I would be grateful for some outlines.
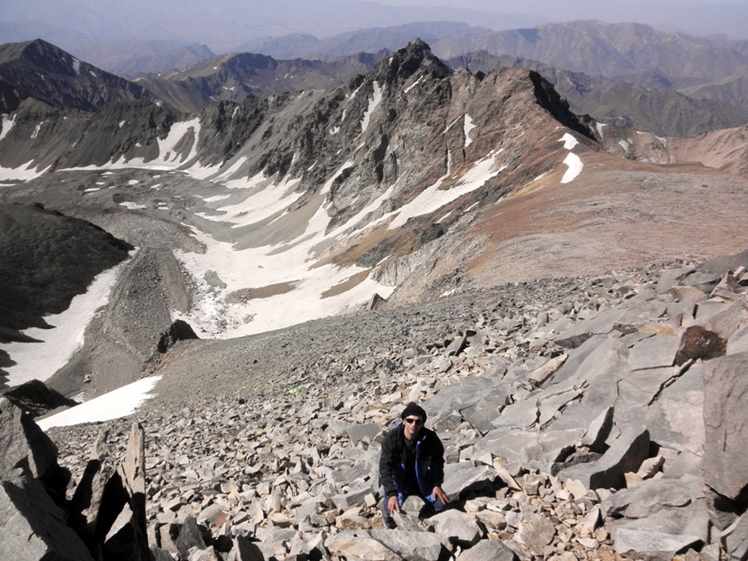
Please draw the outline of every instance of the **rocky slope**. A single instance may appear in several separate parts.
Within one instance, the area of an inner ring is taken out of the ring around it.
[[[76,109],[84,111],[95,111],[112,102],[153,98],[143,88],[124,79],[99,69],[42,40],[38,39],[30,42],[7,44],[0,46],[0,81],[7,87],[8,85],[22,93],[5,99],[5,104],[0,108],[0,112],[7,113],[16,109],[20,101],[27,97],[31,97],[54,107]]]
[[[230,101],[241,103],[247,96],[262,97],[293,91],[324,89],[333,89],[347,82],[356,75],[364,74],[387,55],[386,51],[375,54],[362,53],[331,62],[298,59],[290,60],[276,60],[269,56],[247,53],[233,54],[212,58],[188,68],[157,75],[149,75],[137,77],[134,81],[171,107],[183,111],[197,113],[212,103],[218,101]]]
[[[80,531],[84,542],[108,550],[120,543],[124,528],[143,527],[136,544],[147,541],[155,555],[169,554],[177,559],[359,559],[387,560],[412,559],[617,559],[621,558],[717,560],[745,555],[745,470],[736,468],[746,450],[740,401],[747,350],[746,253],[696,266],[680,263],[600,276],[513,285],[443,299],[424,305],[331,318],[272,333],[228,341],[181,342],[160,361],[158,395],[136,415],[143,428],[121,421],[49,430],[60,451],[60,463],[74,474],[66,490],[73,512],[92,489],[95,500],[84,516],[93,527],[107,528],[121,508],[118,524],[97,540]],[[407,502],[396,532],[383,530],[378,504],[377,462],[382,435],[410,399],[422,402],[447,451],[445,489],[452,499],[448,511],[423,520],[418,501]],[[115,507],[98,492],[121,460],[123,466],[140,465],[142,502],[128,497]],[[14,509],[28,508],[21,495],[4,483]],[[33,474],[25,474],[27,487],[39,486]]]
[[[467,67],[473,72],[486,72],[502,66],[532,69],[541,74],[569,103],[571,110],[578,114],[588,114],[598,122],[625,127],[669,137],[688,137],[715,130],[743,126],[748,120],[748,112],[737,106],[694,93],[695,97],[690,97],[674,90],[596,79],[583,73],[566,70],[535,61],[508,55],[496,56],[484,50],[447,60],[450,67]]]
[[[748,148],[746,141],[746,127],[730,128],[706,133],[686,138],[665,138],[624,127],[599,127],[602,144],[611,153],[631,159],[660,164],[691,163],[699,163],[737,176],[748,177],[748,167],[746,163],[746,152]]]

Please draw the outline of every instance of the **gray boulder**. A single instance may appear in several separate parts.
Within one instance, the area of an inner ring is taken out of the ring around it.
[[[372,530],[368,532],[371,537],[409,561],[436,561],[441,558],[443,547],[439,538],[435,533],[427,532],[414,532],[401,530],[396,532],[389,530]]]
[[[459,545],[460,547],[467,548],[471,547],[479,542],[483,536],[480,528],[476,523],[476,516],[455,510],[447,510],[432,517],[431,521],[434,523],[436,534],[440,539],[443,544]]]
[[[680,535],[676,536],[654,530],[645,530],[620,528],[615,531],[615,540],[614,544],[615,552],[624,556],[629,556],[647,561],[671,561],[676,554],[683,551],[692,546],[700,543],[700,537],[694,536]]]
[[[7,481],[0,482],[0,526],[2,530],[2,538],[0,542],[0,559],[20,561],[94,561],[88,549],[78,535],[66,524],[64,512],[52,500],[40,482],[30,477],[22,477],[13,482]]]
[[[732,561],[743,560],[748,558],[748,512],[737,520],[727,529],[721,534],[721,544],[728,557],[726,558]]]
[[[678,338],[674,336],[657,335],[640,341],[634,345],[629,354],[628,363],[631,370],[655,368],[656,367],[672,366],[679,347],[680,342]]]
[[[6,479],[18,473],[19,468],[27,469],[32,477],[40,478],[51,468],[57,465],[57,448],[49,438],[38,426],[29,415],[3,397],[0,401],[0,450],[4,451],[0,457],[0,478]]]
[[[703,402],[704,396],[703,365],[697,363],[673,383],[663,390],[656,401],[649,407],[646,413],[647,426],[650,432],[650,438],[660,445],[680,451],[687,450],[697,454],[703,454],[704,438]]]
[[[511,549],[501,542],[490,540],[481,540],[478,544],[464,551],[457,557],[458,561],[515,561],[517,558],[516,554]]]
[[[562,480],[570,479],[579,480],[587,489],[608,488],[620,489],[626,486],[624,474],[628,472],[636,472],[643,461],[648,457],[650,441],[648,430],[638,431],[629,430],[622,433],[617,439],[610,443],[610,447],[599,460],[585,464],[580,464],[564,469],[558,474]]]
[[[745,405],[745,397],[748,393],[748,352],[722,357],[706,362],[703,367],[704,391],[704,414],[705,436],[704,479],[709,486],[722,495],[733,500],[745,500],[748,496],[748,411]]]

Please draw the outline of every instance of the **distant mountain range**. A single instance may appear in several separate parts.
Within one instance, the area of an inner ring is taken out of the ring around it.
[[[287,60],[277,60],[269,56],[248,53],[225,55],[204,61],[186,70],[159,74],[150,74],[136,78],[135,82],[172,107],[185,112],[198,112],[212,103],[221,100],[239,102],[250,96],[261,97],[290,91],[330,89],[346,83],[357,74],[365,74],[390,51],[383,51],[376,54],[363,53],[328,62],[301,59]]]
[[[68,107],[90,111],[117,100],[136,99],[158,100],[178,111],[197,113],[214,101],[242,101],[249,96],[265,96],[291,91],[330,89],[346,83],[356,75],[363,74],[418,33],[454,68],[465,67],[476,73],[504,66],[533,69],[546,78],[579,114],[588,114],[599,122],[651,132],[661,136],[684,137],[720,129],[744,126],[748,121],[748,42],[699,39],[682,34],[667,33],[639,24],[608,25],[590,20],[500,32],[448,22],[424,22],[386,28],[373,28],[343,34],[321,41],[310,35],[292,34],[280,39],[253,41],[244,47],[264,54],[240,53],[216,56],[203,44],[184,47],[172,42],[132,42],[87,45],[83,50],[107,69],[138,77],[129,82],[91,66],[43,41],[6,45],[0,52],[0,101],[7,110],[17,107],[21,99],[32,97],[55,107]],[[39,75],[53,76],[53,67],[59,71],[59,86],[40,80]],[[84,79],[77,76],[74,68],[84,68]]]
[[[206,60],[217,56],[207,46],[196,44],[185,46],[169,41],[146,41],[131,40],[118,42],[98,43],[88,43],[77,46],[72,50],[78,57],[114,74],[129,77],[134,77],[143,73],[157,73],[175,70],[185,70]]]

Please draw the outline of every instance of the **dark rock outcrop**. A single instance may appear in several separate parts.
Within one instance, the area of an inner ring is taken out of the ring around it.
[[[63,407],[73,407],[79,403],[68,398],[56,391],[48,387],[42,382],[38,380],[32,380],[25,383],[7,390],[3,393],[4,397],[34,418],[44,415],[56,409]]]

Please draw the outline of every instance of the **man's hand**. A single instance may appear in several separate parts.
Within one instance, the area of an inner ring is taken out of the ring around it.
[[[433,488],[433,492],[432,492],[435,499],[441,500],[445,505],[449,503],[449,498],[445,492],[444,492],[440,486],[437,486]]]
[[[391,513],[400,511],[399,501],[397,496],[391,496],[387,499],[388,503],[388,511]]]

